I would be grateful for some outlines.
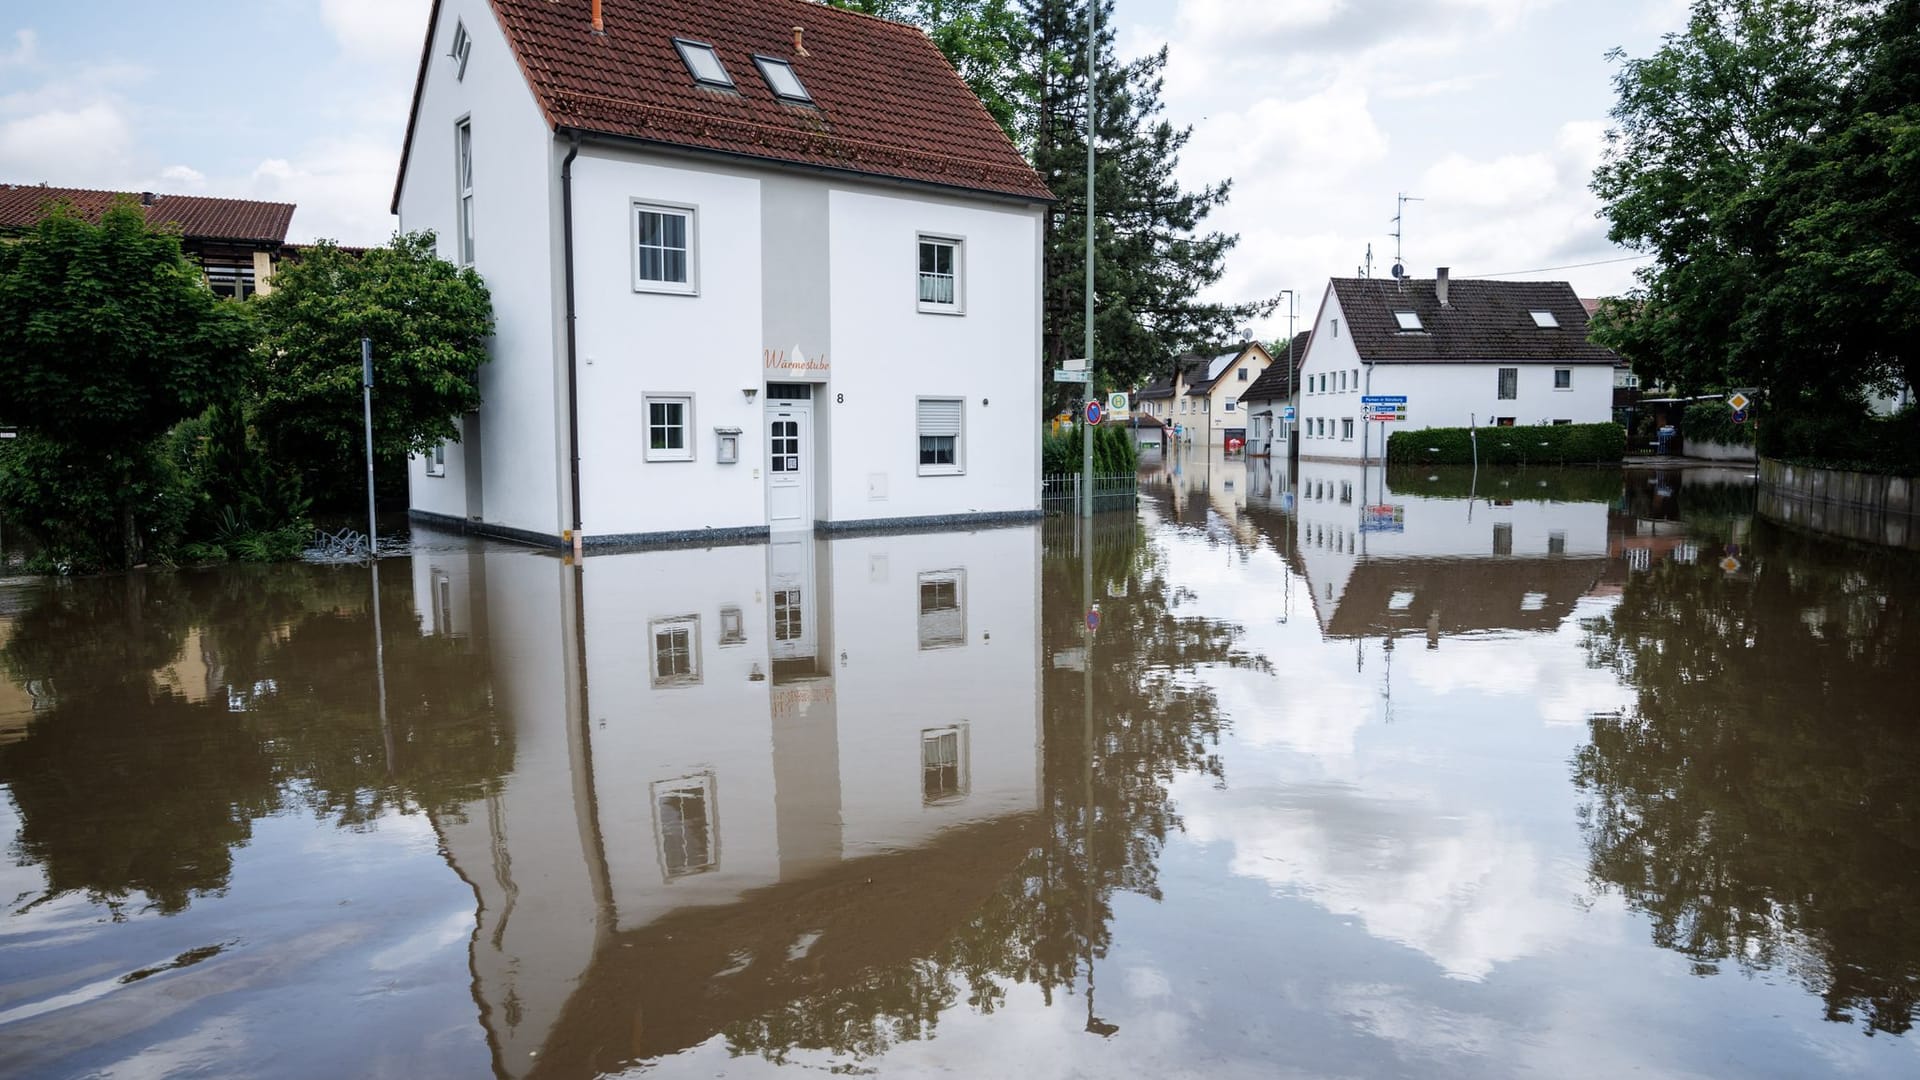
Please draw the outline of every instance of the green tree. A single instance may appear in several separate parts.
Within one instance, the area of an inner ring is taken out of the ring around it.
[[[493,324],[490,295],[475,270],[456,267],[436,256],[432,232],[398,234],[390,244],[355,255],[323,241],[276,275],[274,291],[258,301],[265,338],[256,389],[255,422],[274,458],[297,473],[305,491],[320,503],[351,503],[364,473],[361,380],[361,338],[372,338],[374,362],[373,422],[375,458],[389,464],[460,437],[455,419],[481,405],[477,379]]]
[[[255,334],[246,306],[218,301],[183,254],[178,234],[150,229],[130,201],[112,206],[95,225],[56,205],[21,242],[0,245],[0,413],[22,433],[0,450],[0,505],[35,535],[56,563],[78,569],[137,564],[149,546],[164,546],[183,521],[180,485],[155,446],[160,435],[217,399],[242,366]]]

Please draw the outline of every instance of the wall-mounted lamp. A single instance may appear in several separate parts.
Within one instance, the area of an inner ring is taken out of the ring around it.
[[[750,404],[755,401],[759,392],[759,387],[744,388],[742,392],[746,402]]]

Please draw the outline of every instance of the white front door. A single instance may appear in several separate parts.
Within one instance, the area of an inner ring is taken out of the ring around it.
[[[768,461],[767,482],[769,527],[773,530],[812,529],[814,522],[811,476],[813,471],[811,434],[811,401],[771,400],[767,409]]]

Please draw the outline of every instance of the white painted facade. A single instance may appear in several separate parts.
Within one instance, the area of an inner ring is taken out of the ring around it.
[[[1302,367],[1298,404],[1300,456],[1343,460],[1378,459],[1383,451],[1383,431],[1501,424],[1603,423],[1612,420],[1613,367],[1588,363],[1506,362],[1472,363],[1368,363],[1355,348],[1337,293],[1328,287]],[[1361,398],[1370,395],[1404,395],[1407,399],[1406,420],[1387,424],[1367,424]],[[1501,369],[1516,371],[1515,397],[1500,398]],[[1556,389],[1556,371],[1567,372],[1568,388]]]
[[[436,821],[448,862],[475,890],[479,916],[469,945],[481,1015],[507,1075],[529,1072],[582,979],[614,935],[641,930],[679,912],[737,904],[760,888],[808,879],[850,860],[926,846],[944,831],[1037,811],[1041,785],[1040,540],[1037,526],[823,539],[800,533],[764,544],[612,554],[579,568],[512,549],[416,551],[414,575],[422,625],[459,638],[483,618],[497,705],[514,734],[515,765],[499,789]],[[956,768],[929,776],[927,740],[949,739]],[[682,627],[687,651],[663,657],[659,633]]]
[[[691,534],[742,536],[849,523],[1038,516],[1041,208],[1030,202],[593,138],[582,143],[572,165],[580,532],[587,542],[682,539]],[[485,0],[442,0],[396,203],[402,230],[435,229],[442,257],[459,257],[456,125],[472,127],[473,262],[491,291],[498,326],[479,382],[484,402],[440,464],[425,456],[410,462],[410,507],[425,515],[557,543],[573,525],[561,168],[572,143],[549,129]],[[690,289],[663,292],[637,280],[636,205],[691,211]],[[959,242],[959,303],[953,313],[924,311],[918,301],[918,244],[926,236]],[[922,466],[921,400],[959,403],[955,465]],[[685,450],[667,456],[650,448],[650,403],[683,409]],[[447,46],[458,23],[474,42],[461,76]],[[805,397],[773,398],[769,384],[806,384]],[[796,431],[797,446],[782,442],[776,463],[772,433]],[[722,438],[732,438],[738,459],[722,461]]]

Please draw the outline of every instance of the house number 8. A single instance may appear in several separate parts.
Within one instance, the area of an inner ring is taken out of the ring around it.
[[[838,393],[836,396],[836,403],[844,404],[845,398],[844,393]]]

